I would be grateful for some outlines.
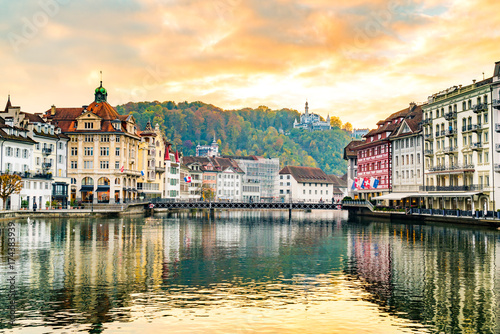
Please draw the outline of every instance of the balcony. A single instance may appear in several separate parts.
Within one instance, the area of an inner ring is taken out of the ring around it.
[[[496,132],[500,132],[500,123],[496,123],[498,124],[495,124],[495,130]]]
[[[432,133],[430,133],[425,135],[424,136],[425,140],[431,141],[433,140],[433,136]]]
[[[445,136],[449,137],[450,136],[456,135],[457,134],[457,130],[455,129],[450,129],[445,131]]]
[[[444,118],[449,121],[456,118],[457,117],[457,113],[456,111],[454,112],[449,112],[444,115]]]
[[[495,164],[494,167],[495,172],[500,172],[500,164]]]
[[[53,164],[44,162],[43,164],[42,162],[42,168],[44,169],[48,169],[52,167],[52,165]]]
[[[468,170],[469,171],[473,171],[475,170],[475,166],[471,164],[464,165],[458,164],[453,164],[451,165],[439,165],[430,167],[429,170],[431,172],[447,172],[447,173],[451,171],[464,171]]]
[[[464,185],[462,186],[421,186],[420,189],[422,191],[427,191],[431,192],[436,191],[448,191],[452,192],[469,191],[480,191],[483,189],[483,185]]]
[[[496,151],[499,152],[500,152],[500,144],[495,144]]]
[[[483,148],[483,144],[480,142],[475,142],[477,143],[472,143],[471,145],[471,149],[474,150],[484,149]]]
[[[52,153],[52,149],[50,148],[45,147],[43,148],[42,149],[42,154],[46,155],[50,155]]]
[[[473,132],[477,132],[481,130],[482,129],[482,125],[480,124],[475,124],[473,125],[469,125],[469,130]]]
[[[483,111],[487,111],[488,107],[486,103],[479,103],[481,104],[477,104],[473,106],[473,111],[474,113],[478,113]]]
[[[165,172],[165,168],[163,167],[155,167],[155,172],[158,173],[163,173]]]
[[[492,107],[496,109],[500,109],[500,99],[496,99],[498,100],[493,100],[492,103]]]
[[[424,152],[425,157],[426,156],[430,156],[434,154],[433,152],[434,151],[430,149],[426,149]]]
[[[457,147],[450,146],[452,147],[447,147],[443,149],[443,152],[446,154],[453,154],[457,152]]]
[[[432,124],[430,123],[432,123],[432,119],[428,118],[430,119],[426,119],[422,120],[422,125]]]

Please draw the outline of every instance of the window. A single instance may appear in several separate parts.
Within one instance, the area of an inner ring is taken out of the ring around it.
[[[59,155],[58,158],[58,162],[61,163],[62,163],[62,155]]]
[[[76,184],[77,182],[76,178],[71,178],[71,184]]]
[[[484,116],[484,123],[487,124],[488,122],[488,113],[485,113]]]
[[[86,142],[91,142],[95,141],[93,139],[93,135],[85,135],[84,140]]]
[[[15,156],[18,157],[20,157],[20,149],[18,148],[16,148],[15,152]]]
[[[115,161],[115,169],[120,169],[120,162],[119,161]]]
[[[77,169],[77,161],[71,161],[71,169]]]
[[[28,158],[28,151],[29,150],[25,149],[23,151],[23,158]]]
[[[6,155],[8,156],[12,156],[13,152],[12,154],[13,151],[11,147],[7,147],[6,150]]]
[[[73,156],[77,156],[78,154],[78,148],[76,147],[72,147],[71,150],[71,155]]]
[[[94,126],[93,122],[84,122],[84,125],[85,129],[93,129],[93,124]]]
[[[486,143],[490,142],[489,141],[488,131],[485,131],[484,134],[484,142]]]
[[[484,153],[484,157],[485,163],[489,163],[489,151],[485,151]]]
[[[120,141],[120,136],[118,135],[117,134],[115,140],[118,144]]]
[[[38,157],[36,157],[36,165],[40,165],[40,158]]]
[[[110,140],[109,135],[101,135],[101,142],[109,142]]]
[[[84,161],[84,169],[92,169],[93,167],[93,161]]]
[[[100,150],[100,155],[103,156],[109,156],[109,147],[101,147]]]
[[[93,156],[93,147],[85,147],[84,150],[84,155],[87,156]]]
[[[120,156],[120,149],[118,146],[115,150],[115,154],[116,156]]]
[[[103,169],[109,169],[109,161],[100,161],[100,168]]]

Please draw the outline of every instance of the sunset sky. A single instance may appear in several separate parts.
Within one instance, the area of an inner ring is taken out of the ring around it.
[[[492,0],[449,0],[401,1],[361,0],[116,0],[104,1],[49,0],[33,1],[2,1],[0,5],[0,59],[2,79],[0,83],[0,103],[4,104],[10,92],[13,103],[28,112],[42,112],[54,104],[59,107],[75,107],[93,102],[93,89],[99,85],[99,71],[103,70],[103,82],[109,93],[108,101],[113,105],[134,101],[201,101],[228,109],[265,105],[273,109],[288,108],[303,111],[304,103],[308,99],[311,112],[339,117],[357,127],[374,127],[378,120],[405,107],[412,101],[423,102],[429,95],[454,85],[471,83],[475,79],[492,76],[494,63],[500,60],[500,2]]]

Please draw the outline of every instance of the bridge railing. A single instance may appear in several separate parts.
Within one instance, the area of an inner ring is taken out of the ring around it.
[[[355,207],[366,207],[370,209],[372,211],[374,211],[374,207],[372,203],[368,201],[364,200],[344,200],[346,201],[342,201],[342,205],[346,207],[352,206]]]

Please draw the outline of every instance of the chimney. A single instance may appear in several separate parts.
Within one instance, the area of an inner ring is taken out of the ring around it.
[[[51,112],[49,113],[53,116],[54,116],[56,112],[56,108],[55,105],[52,105],[51,108]]]
[[[411,111],[415,108],[416,104],[415,102],[412,102],[408,105],[410,106],[409,109]]]
[[[474,85],[476,83],[476,79],[474,79],[472,81]]]

